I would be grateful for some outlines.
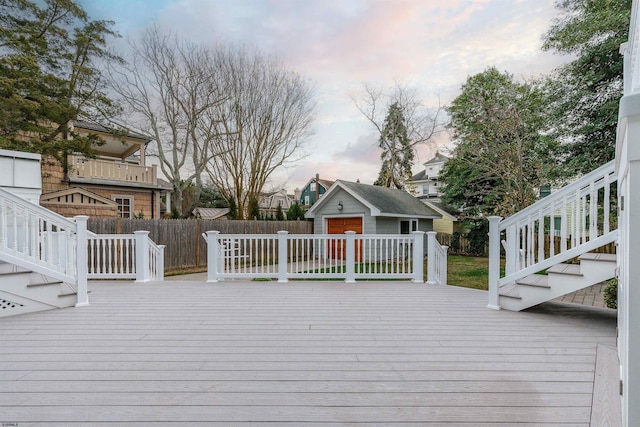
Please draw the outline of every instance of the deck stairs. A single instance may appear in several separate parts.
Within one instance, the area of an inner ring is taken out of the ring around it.
[[[519,311],[599,283],[614,277],[616,272],[616,254],[604,254],[588,252],[578,257],[579,264],[561,263],[555,265],[546,270],[545,274],[532,274],[510,283],[500,286],[500,304],[502,308],[514,311]]]
[[[0,261],[0,317],[74,306],[77,301],[77,292],[73,286],[64,282],[16,265]]]
[[[594,253],[606,245],[611,247],[618,242],[617,206],[615,202],[617,179],[614,162],[612,161],[506,219],[499,217],[489,217],[489,308],[519,311],[616,277],[617,271],[616,254]],[[500,268],[500,261],[503,255],[505,262],[503,273]]]
[[[78,233],[86,233],[86,217],[78,217],[74,220],[70,220],[16,195],[0,187],[0,317],[66,307],[86,305],[86,280],[79,275],[76,265],[80,262],[76,252]],[[84,285],[79,293],[80,284]]]

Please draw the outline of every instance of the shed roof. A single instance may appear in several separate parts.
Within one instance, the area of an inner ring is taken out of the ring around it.
[[[198,207],[193,210],[193,214],[198,218],[205,219],[217,219],[222,217],[226,215],[230,212],[230,208],[208,208]]]
[[[405,191],[377,186],[341,180],[337,180],[334,184],[322,198],[311,207],[305,216],[312,218],[315,216],[315,212],[327,201],[334,192],[341,188],[370,209],[372,216],[401,217],[426,218],[438,219],[442,217],[440,213],[427,206]]]

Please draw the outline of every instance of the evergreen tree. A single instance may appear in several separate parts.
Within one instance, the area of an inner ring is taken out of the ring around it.
[[[285,220],[285,216],[281,205],[278,205],[277,208],[275,220],[281,221]]]
[[[305,212],[303,208],[297,203],[293,203],[288,210],[286,215],[288,220],[292,220],[305,219],[304,216]]]
[[[232,195],[227,201],[230,211],[228,215],[228,218],[232,220],[237,219],[238,215],[237,206],[235,199]]]
[[[262,218],[261,213],[260,215],[259,203],[257,199],[258,198],[252,197],[249,199],[248,208],[248,213],[247,218],[250,219],[258,219]]]
[[[549,105],[551,113],[549,128],[553,130],[554,136],[562,142],[557,155],[564,165],[558,174],[561,178],[569,178],[576,174],[588,172],[614,158],[619,101],[623,91],[623,56],[619,53],[620,45],[628,40],[628,34],[632,0],[610,0],[604,1],[582,0],[564,0],[558,2],[558,7],[563,13],[561,18],[556,21],[546,35],[543,49],[565,54],[575,55],[576,59],[558,69],[549,83],[549,91],[554,95]]]
[[[18,0],[0,0],[0,147],[51,155],[58,160],[66,171],[67,153],[78,152],[90,157],[95,155],[95,145],[103,142],[96,136],[82,137],[74,134],[68,124],[82,116],[92,118],[104,115],[112,115],[116,109],[107,95],[102,72],[104,62],[121,60],[107,51],[107,37],[118,35],[111,29],[113,22],[90,20],[85,11],[74,0],[48,0],[40,1]]]
[[[379,142],[379,146],[383,151],[381,155],[382,165],[377,180],[373,183],[375,185],[392,188],[404,189],[405,181],[411,178],[411,169],[414,158],[414,152],[407,135],[407,128],[402,110],[397,102],[390,106],[384,122]]]
[[[547,182],[549,171],[555,160],[550,153],[555,147],[555,141],[541,131],[546,119],[545,93],[537,82],[517,83],[509,73],[501,73],[493,66],[481,73],[470,77],[462,87],[462,92],[452,103],[449,109],[453,134],[456,144],[452,158],[445,163],[439,177],[443,184],[443,202],[462,211],[471,216],[482,214],[511,215],[535,201],[540,185]]]

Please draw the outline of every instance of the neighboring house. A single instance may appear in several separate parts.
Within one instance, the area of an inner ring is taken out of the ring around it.
[[[423,164],[424,170],[414,175],[407,183],[407,188],[411,189],[416,197],[420,199],[434,199],[439,200],[442,194],[440,189],[439,176],[442,167],[449,158],[438,152],[437,151],[434,157]]]
[[[314,219],[314,234],[341,234],[349,230],[359,233],[374,234],[408,234],[412,231],[433,231],[433,220],[441,218],[441,215],[418,200],[405,191],[346,181],[337,180],[317,203],[308,210],[305,217]]]
[[[323,196],[334,183],[334,181],[331,181],[320,179],[319,174],[315,174],[317,175],[306,183],[302,190],[296,189],[295,192],[296,199],[303,208],[307,209],[313,205]]]
[[[284,189],[282,189],[274,192],[260,193],[259,208],[261,214],[275,217],[279,205],[284,213],[287,211],[295,201],[288,195]]]
[[[68,155],[69,168],[68,176],[64,176],[63,167],[50,159],[42,159],[42,195],[40,199],[41,205],[64,216],[87,215],[94,218],[103,218],[116,217],[129,218],[139,216],[146,218],[161,218],[161,194],[169,201],[171,188],[158,182],[156,165],[147,166],[145,155],[145,146],[151,139],[133,132],[117,132],[97,124],[84,121],[75,121],[71,130],[79,134],[96,134],[104,140],[105,144],[98,147],[98,157],[92,160],[80,155]]]
[[[228,215],[231,209],[227,208],[207,208],[199,207],[194,209],[192,213],[195,218],[200,219],[228,219]]]
[[[427,206],[442,215],[442,218],[433,220],[433,230],[439,233],[450,234],[458,232],[464,235],[465,231],[463,226],[456,216],[456,212],[450,208],[442,204],[441,202],[433,200],[423,199],[422,202]]]
[[[0,149],[0,187],[35,204],[39,204],[42,183],[40,163],[41,161],[41,155]]]

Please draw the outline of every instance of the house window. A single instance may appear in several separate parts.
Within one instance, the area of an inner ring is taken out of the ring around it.
[[[131,218],[133,210],[133,197],[116,196],[112,198],[118,205],[118,213],[121,218]]]
[[[310,200],[308,195],[307,194],[304,198],[304,203],[305,205],[309,205],[310,204]]]
[[[417,231],[418,229],[418,220],[416,219],[413,219],[409,220],[401,220],[400,223],[400,234],[409,234],[413,231]]]
[[[316,189],[316,183],[311,183],[310,186],[310,191],[315,191]]]
[[[426,184],[422,186],[422,193],[423,195],[427,195],[429,192],[429,186],[430,185]]]
[[[283,205],[283,200],[281,199],[278,200],[278,204],[281,208]]]

